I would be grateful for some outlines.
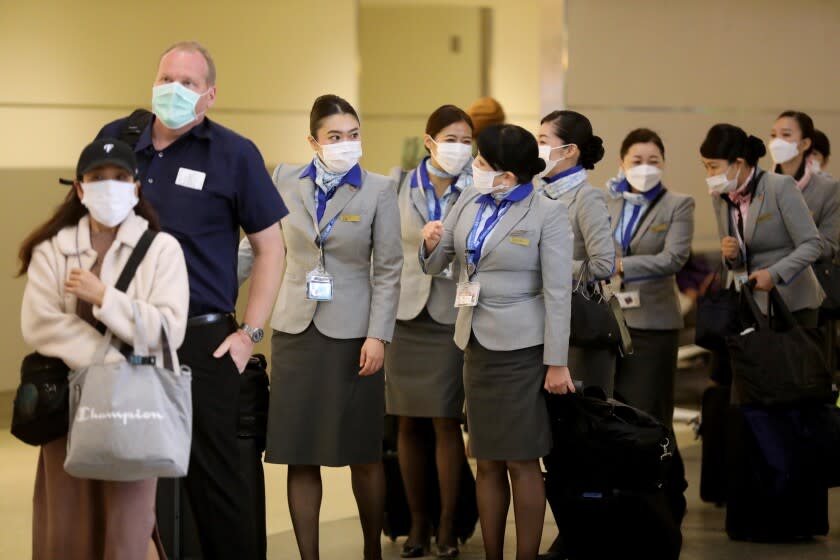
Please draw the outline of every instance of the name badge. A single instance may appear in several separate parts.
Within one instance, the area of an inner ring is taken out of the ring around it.
[[[511,243],[516,245],[523,246],[527,247],[530,246],[530,241],[528,238],[522,237],[511,236],[509,239]]]
[[[477,305],[480,289],[480,283],[476,282],[459,282],[457,288],[456,293],[455,306],[456,308],[465,307],[473,307]]]
[[[667,223],[663,223],[661,224],[657,224],[651,227],[650,231],[654,233],[660,233],[665,232],[668,230],[668,226],[669,227]]]
[[[343,222],[351,222],[355,223],[361,221],[361,216],[359,215],[341,215],[339,219]]]
[[[640,292],[637,290],[634,291],[620,292],[617,294],[617,298],[622,309],[630,309],[639,308],[641,304],[640,301]]]
[[[202,190],[206,176],[206,173],[182,167],[179,170],[175,181],[177,185],[196,190]]]
[[[318,268],[307,273],[307,279],[306,283],[307,289],[307,299],[318,301],[331,301],[333,298],[333,279],[331,275],[324,270]]]
[[[454,269],[454,265],[451,261],[448,266],[443,270],[439,273],[434,276],[436,277],[451,280],[454,278],[454,274],[453,269]]]

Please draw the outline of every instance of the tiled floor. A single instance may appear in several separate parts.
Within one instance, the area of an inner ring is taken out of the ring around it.
[[[724,510],[700,501],[698,495],[700,449],[687,430],[680,430],[680,438],[690,486],[687,492],[689,507],[683,528],[684,537],[683,560],[772,560],[779,559],[816,560],[840,559],[840,489],[833,490],[831,497],[832,532],[828,537],[796,545],[768,545],[730,542],[724,532]],[[31,493],[37,451],[16,441],[4,430],[0,435],[0,456],[2,460],[0,477],[0,560],[15,560],[28,558],[30,553]],[[351,491],[347,469],[324,469],[325,489],[321,528],[322,560],[344,560],[361,557],[361,535]],[[268,465],[266,469],[268,502],[269,560],[291,560],[298,557],[285,500],[285,469]],[[461,559],[468,560],[484,558],[479,530],[462,549]],[[401,540],[395,543],[383,538],[383,547],[386,560],[399,558]],[[506,549],[512,559],[515,545],[513,519],[511,514]],[[553,520],[548,513],[543,540],[546,547],[554,536]]]

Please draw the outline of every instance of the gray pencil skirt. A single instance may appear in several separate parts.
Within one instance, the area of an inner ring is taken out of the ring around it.
[[[389,414],[414,417],[449,418],[462,418],[464,401],[463,373],[463,352],[453,343],[454,325],[438,324],[425,309],[415,319],[407,321],[397,321],[393,341],[386,349],[385,363],[386,385],[386,409]]]
[[[513,460],[521,461],[541,458],[550,452],[552,442],[551,428],[543,388],[545,380],[546,367],[543,363],[543,345],[510,351],[493,351],[485,348],[472,336],[465,351],[464,381],[471,450],[477,459],[498,461]]]
[[[358,376],[360,351],[365,339],[336,339],[325,336],[312,323],[303,333],[291,334],[275,331],[272,338],[272,368],[267,440],[265,460],[270,463],[298,465],[342,466],[377,462],[381,460],[384,405],[384,375],[381,371],[371,376],[363,377]]]

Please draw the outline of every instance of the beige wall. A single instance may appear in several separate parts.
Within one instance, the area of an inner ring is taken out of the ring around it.
[[[460,65],[467,56],[475,54],[479,37],[478,8],[490,8],[492,16],[487,77],[488,94],[499,99],[510,121],[530,127],[539,117],[539,0],[360,0],[360,44],[362,65],[361,92],[363,129],[367,168],[384,174],[399,163],[403,138],[422,135],[428,115],[442,103],[455,103],[465,108],[479,95],[475,89],[479,69],[454,83],[440,78],[447,71],[432,67],[412,67],[415,76],[411,81],[400,80],[406,66],[394,70],[392,74],[370,76],[365,61],[385,57],[403,66],[423,55],[424,49],[435,49],[434,54],[445,56],[440,50],[448,35],[458,34],[463,37],[463,56],[450,58]],[[373,109],[364,96],[377,81],[399,80],[402,87],[402,95]],[[438,25],[433,37],[399,32],[407,23],[405,19],[389,23],[383,19],[388,12],[415,18],[419,26]],[[394,51],[380,54],[383,25],[393,28],[396,46]],[[419,81],[424,82],[423,91],[431,84],[435,85],[436,95],[424,95],[413,85]],[[366,29],[373,29],[377,36],[375,41],[368,40],[364,35]],[[371,110],[371,119],[365,116]]]
[[[73,171],[79,152],[104,123],[150,103],[151,88],[160,52],[172,42],[189,38],[203,41],[214,56],[218,69],[218,98],[210,117],[255,140],[268,164],[308,159],[311,153],[305,141],[312,99],[328,90],[358,102],[356,0],[249,0],[236,2],[194,0],[130,2],[38,0],[23,2],[0,0],[0,75],[4,83],[0,90],[0,197],[3,216],[0,254],[4,255],[0,283],[0,311],[6,319],[0,326],[0,338],[3,342],[0,390],[15,388],[19,361],[27,351],[20,338],[18,318],[24,279],[12,279],[18,245],[28,231],[45,218],[65,192],[54,180]]]
[[[699,160],[699,146],[711,124],[729,121],[766,140],[776,115],[787,108],[808,112],[840,149],[840,74],[836,70],[836,59],[840,49],[840,2],[833,0],[720,0],[690,1],[638,0],[568,0],[569,67],[567,77],[567,106],[589,116],[596,131],[605,140],[607,155],[592,175],[593,183],[601,185],[616,172],[620,143],[630,129],[645,126],[659,131],[666,145],[667,169],[664,181],[669,188],[692,195],[697,199],[695,248],[717,247],[715,226]],[[840,157],[832,170],[840,176]]]

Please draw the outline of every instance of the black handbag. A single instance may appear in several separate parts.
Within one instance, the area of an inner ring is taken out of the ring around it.
[[[60,358],[48,357],[36,352],[25,356],[21,365],[21,382],[17,390],[14,401],[11,433],[20,440],[28,444],[38,446],[67,434],[69,422],[68,399],[69,392],[68,383],[69,368]]]
[[[42,355],[35,352],[24,357],[20,369],[21,380],[14,399],[11,433],[25,443],[35,446],[39,446],[59,438],[67,434],[69,425],[69,395],[68,380],[69,368],[61,359]],[[156,234],[153,230],[147,230],[140,238],[115,284],[116,289],[124,292],[127,288]],[[100,322],[95,327],[103,334],[107,328]]]
[[[817,262],[813,266],[815,274],[826,296],[821,306],[821,315],[831,319],[840,319],[840,263],[836,255],[835,258],[830,260]]]
[[[726,337],[740,332],[740,295],[733,287],[723,288],[723,270],[721,266],[716,275],[718,282],[717,289],[714,289],[714,280],[710,285],[705,294],[698,297],[696,311],[695,344],[703,348],[713,351],[720,351],[726,349]]]
[[[578,347],[598,347],[605,348],[620,347],[626,353],[633,353],[629,335],[620,306],[613,295],[605,293],[599,282],[590,285],[588,281],[589,275],[588,261],[584,261],[582,265],[571,296],[570,345]]]
[[[733,399],[736,404],[767,407],[832,402],[832,374],[822,349],[822,336],[818,329],[803,328],[799,325],[775,288],[768,293],[768,316],[762,314],[753,296],[753,290],[747,283],[741,287],[741,300],[754,326],[736,335],[729,336],[727,340],[733,375]]]

